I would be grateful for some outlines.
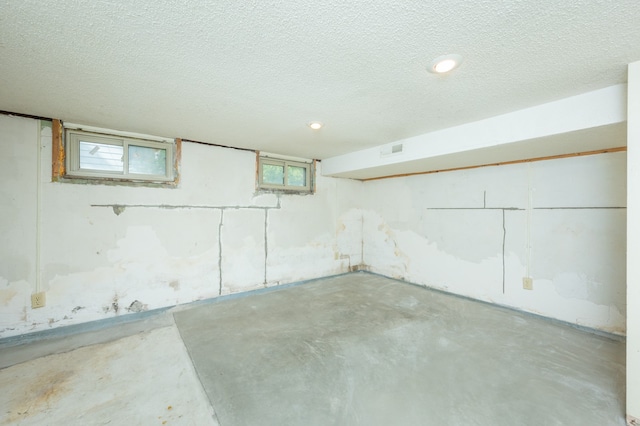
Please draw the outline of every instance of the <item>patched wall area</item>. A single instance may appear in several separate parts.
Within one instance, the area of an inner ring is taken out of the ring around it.
[[[256,153],[186,142],[182,146],[181,184],[176,189],[51,182],[51,131],[50,122],[0,115],[0,131],[4,153],[0,170],[0,195],[3,199],[0,221],[4,244],[0,248],[0,337],[96,320],[276,285],[342,273],[364,267],[376,273],[614,333],[625,334],[626,156],[624,152],[363,182],[323,177],[318,169],[315,195],[283,195],[255,193]],[[32,310],[30,296],[37,290],[46,292],[46,307]],[[532,277],[533,290],[523,289],[523,277]]]
[[[313,195],[283,195],[255,193],[256,154],[251,152],[186,142],[182,146],[181,183],[177,189],[51,182],[52,125],[46,121],[0,115],[0,132],[3,150],[0,189],[3,201],[0,216],[0,233],[4,236],[0,254],[0,337],[4,337],[143,311],[265,287],[348,272],[353,264],[361,264],[362,220],[359,204],[361,182],[323,177],[317,172],[317,193]],[[32,310],[30,296],[37,290],[46,292],[46,307]]]
[[[504,305],[612,333],[625,334],[626,302],[625,298],[626,208],[626,153],[622,152],[495,167],[489,167],[366,182],[364,188],[364,212],[363,250],[364,262],[374,272],[462,295]],[[533,290],[523,289],[523,277],[532,277]]]
[[[0,145],[3,151],[0,170],[0,234],[3,240],[0,249],[0,332],[9,327],[14,327],[21,323],[26,323],[29,309],[28,305],[32,287],[36,279],[36,252],[37,174],[38,124],[34,120],[11,118],[0,116]]]

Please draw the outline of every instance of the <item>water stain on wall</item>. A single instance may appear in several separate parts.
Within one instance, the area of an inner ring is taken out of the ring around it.
[[[17,290],[13,289],[14,288],[10,288],[8,289],[0,290],[0,304],[7,306],[11,301],[17,294]]]

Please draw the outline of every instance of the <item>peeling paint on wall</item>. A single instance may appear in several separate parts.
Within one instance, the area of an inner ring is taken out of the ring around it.
[[[17,290],[15,289],[9,288],[11,289],[0,289],[0,304],[5,305],[3,306],[8,306],[13,298],[18,294]]]
[[[5,243],[0,249],[0,337],[134,313],[242,291],[363,269],[424,285],[603,330],[624,334],[625,169],[625,152],[542,162],[531,165],[516,165],[366,182],[326,178],[318,170],[317,191],[313,196],[280,195],[255,192],[255,154],[199,144],[183,143],[181,185],[177,189],[69,184],[51,181],[51,132],[44,132],[38,141],[39,121],[0,115],[0,131],[9,143],[0,168],[0,196],[8,202],[0,226]],[[36,285],[35,241],[37,148],[43,144],[41,165],[42,197],[41,289],[47,292],[47,306],[33,311],[28,300]],[[531,189],[536,190],[532,214],[531,254],[527,254],[527,208]],[[534,281],[534,291],[522,290],[522,277],[530,273]]]
[[[518,165],[366,182],[364,204],[370,209],[365,212],[364,261],[374,272],[439,289],[618,334],[625,333],[625,261],[626,241],[625,182],[626,154],[622,152],[542,162],[530,165]],[[535,192],[530,232],[528,230],[526,209],[531,189]],[[522,278],[529,274],[534,279],[534,291],[522,290]],[[566,178],[566,169],[571,171],[570,179]],[[527,252],[528,243],[532,246],[530,256]]]
[[[10,201],[9,214],[0,220],[0,228],[6,244],[0,250],[0,337],[134,313],[251,289],[349,271],[349,260],[334,259],[334,247],[359,263],[362,253],[346,241],[352,236],[338,231],[338,217],[358,204],[352,188],[361,188],[362,183],[318,176],[318,193],[312,196],[279,195],[255,192],[255,154],[248,152],[185,142],[183,146],[180,186],[176,189],[72,184],[51,181],[51,131],[42,131],[42,140],[38,140],[39,120],[0,116],[0,132],[9,142],[0,173],[0,195]],[[47,307],[31,310],[29,299],[35,288],[35,214],[36,210],[37,146],[43,145],[41,164],[42,199],[40,207],[42,214],[41,274],[43,291],[47,292]],[[296,256],[307,247],[313,247],[301,263],[289,268],[281,266],[290,260],[284,251]],[[360,234],[353,234],[359,248],[361,243]],[[270,212],[285,213],[274,220]]]
[[[129,306],[127,309],[128,312],[140,312],[147,311],[149,306],[137,300],[134,300]]]

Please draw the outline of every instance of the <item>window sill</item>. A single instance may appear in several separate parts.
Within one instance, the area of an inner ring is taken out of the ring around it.
[[[270,194],[285,195],[314,195],[316,191],[307,190],[309,189],[301,190],[286,189],[264,188],[257,188],[255,194],[258,195]]]
[[[157,181],[157,182],[145,180],[110,178],[105,178],[101,177],[95,178],[65,175],[65,176],[52,179],[52,182],[67,183],[90,185],[124,186],[133,187],[165,188],[177,188],[179,183],[178,181]]]

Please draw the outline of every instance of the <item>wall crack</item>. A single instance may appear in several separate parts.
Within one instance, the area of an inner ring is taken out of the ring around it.
[[[502,251],[502,291],[504,295],[505,293],[505,255],[506,235],[505,210],[503,210],[502,213],[502,224],[503,230]]]
[[[265,251],[264,260],[264,283],[263,283],[266,288],[267,284],[267,269],[268,247],[268,210],[265,210],[264,234],[264,253]]]

